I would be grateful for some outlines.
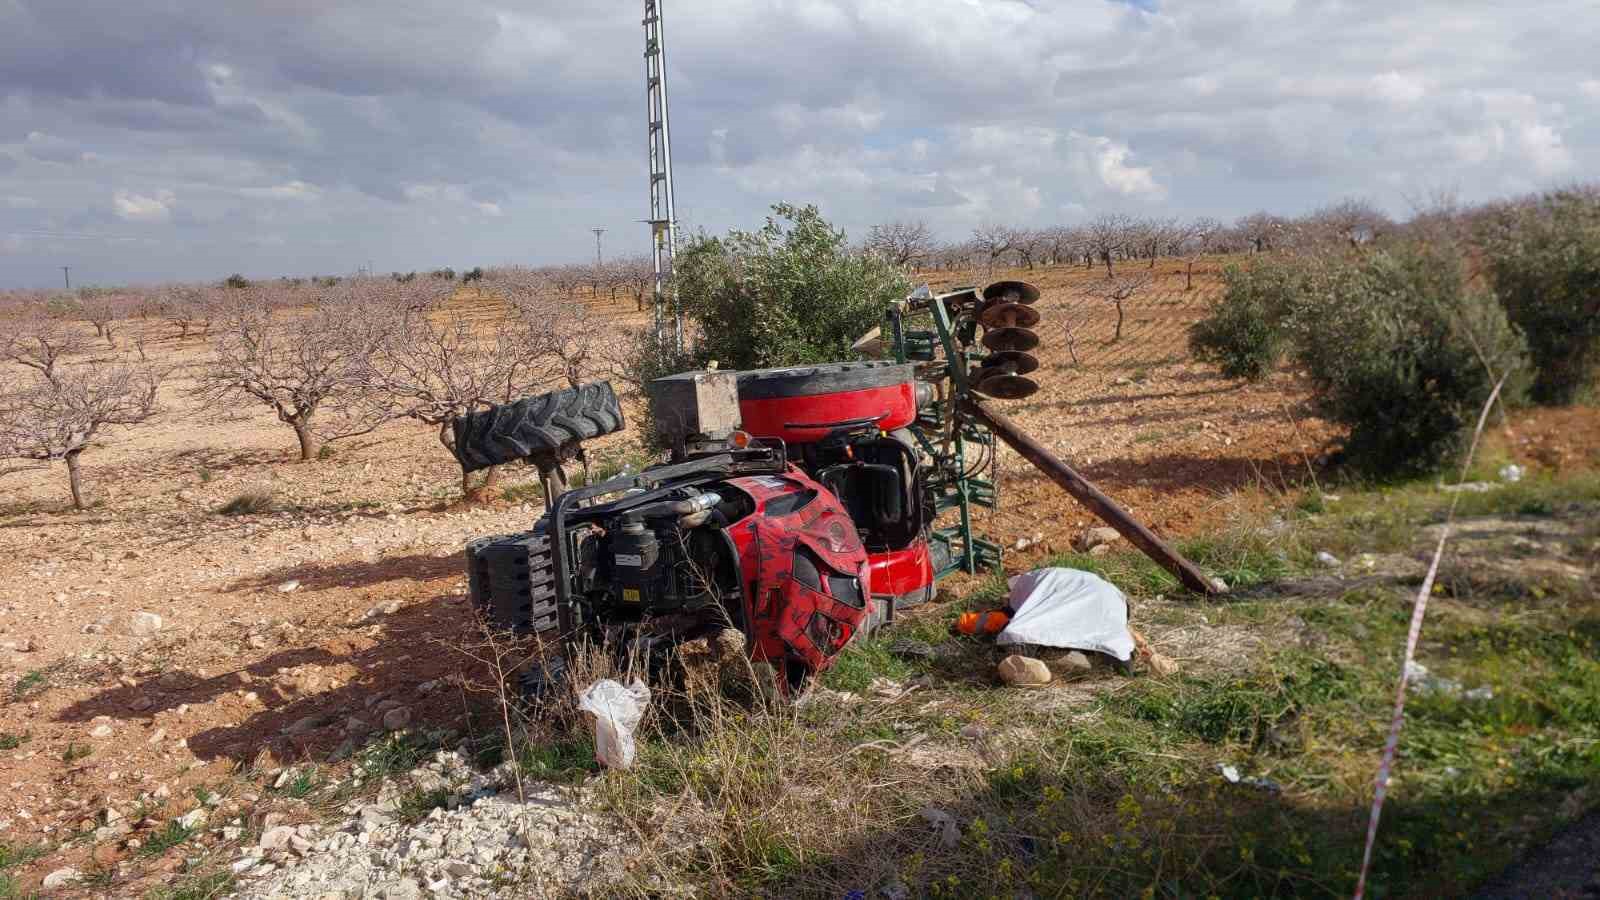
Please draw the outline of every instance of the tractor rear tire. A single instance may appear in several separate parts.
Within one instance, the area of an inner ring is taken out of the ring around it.
[[[466,415],[454,422],[455,453],[464,470],[468,472],[532,457],[558,458],[564,450],[584,440],[616,432],[624,426],[623,413],[610,383],[603,381],[539,395]]]

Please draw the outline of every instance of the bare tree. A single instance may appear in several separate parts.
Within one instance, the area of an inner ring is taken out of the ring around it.
[[[1037,258],[1048,252],[1050,244],[1047,232],[1037,229],[1018,228],[1012,230],[1012,251],[1016,254],[1019,264],[1033,270]]]
[[[1196,260],[1201,256],[1211,252],[1212,245],[1222,230],[1221,223],[1214,219],[1206,217],[1200,217],[1182,225],[1177,245],[1186,258],[1185,281],[1185,292],[1193,289],[1193,271]]]
[[[279,289],[268,284],[231,292],[218,315],[219,325],[212,339],[213,356],[204,365],[192,394],[211,407],[230,407],[241,402],[265,405],[296,434],[301,461],[315,458],[322,444],[371,432],[387,418],[388,409],[374,398],[369,362],[387,336],[386,328],[393,320],[375,307],[392,299],[364,280],[327,290],[309,310],[280,310],[282,303],[273,296]]]
[[[1072,260],[1079,254],[1083,236],[1078,229],[1067,226],[1055,226],[1045,230],[1043,233],[1048,249],[1050,263],[1058,265]]]
[[[1252,248],[1252,252],[1259,253],[1280,248],[1287,232],[1289,222],[1281,217],[1265,212],[1256,212],[1240,218],[1234,227]]]
[[[199,331],[203,334],[209,331],[211,317],[218,306],[217,289],[192,285],[178,284],[168,286],[162,290],[159,305],[161,317],[177,330],[177,340],[187,339],[191,331]]]
[[[1181,238],[1182,232],[1179,221],[1175,218],[1142,220],[1131,223],[1128,231],[1129,247],[1135,247],[1148,261],[1147,268],[1153,268],[1158,258],[1171,251],[1174,244]]]
[[[396,309],[389,337],[369,363],[369,377],[395,414],[435,427],[440,443],[455,456],[454,423],[465,414],[539,391],[557,374],[548,324],[516,313],[485,336],[477,333],[470,320],[458,310],[438,308],[423,310]],[[493,487],[498,474],[492,466],[476,489],[464,468],[461,477],[463,497],[470,498]]]
[[[120,306],[126,303],[127,293],[99,288],[84,288],[79,291],[79,309],[81,318],[92,326],[98,336],[106,341],[109,347],[115,348],[116,344],[114,331],[121,310]]]
[[[86,351],[89,346],[85,336],[68,321],[51,313],[44,306],[35,305],[22,310],[0,333],[0,360],[7,360],[33,370],[42,378],[47,380],[57,377],[60,368],[67,357]]]
[[[986,271],[992,271],[997,259],[1015,248],[1015,232],[1007,226],[992,223],[982,225],[973,231],[972,243],[977,253],[985,259]]]
[[[917,220],[906,222],[893,222],[872,227],[866,239],[864,247],[867,252],[873,253],[904,269],[921,264],[933,251],[935,244],[930,228],[925,221]]]
[[[535,344],[530,349],[543,352],[549,359],[552,370],[573,387],[581,386],[589,366],[601,331],[587,305],[562,301],[552,296],[543,280],[530,272],[523,278],[507,277],[497,286],[506,300],[517,331]]]
[[[1114,305],[1117,317],[1114,334],[1109,343],[1117,343],[1121,338],[1125,315],[1124,303],[1152,282],[1153,276],[1147,272],[1117,276],[1110,275],[1088,288],[1088,293]]]
[[[646,300],[652,293],[654,285],[654,270],[651,256],[637,255],[623,258],[619,263],[626,285],[636,301],[636,311],[643,311],[646,307]]]
[[[54,365],[48,368],[29,366],[27,377],[9,384],[0,381],[0,458],[66,462],[73,507],[81,510],[89,505],[81,476],[80,458],[106,427],[131,426],[147,421],[157,413],[157,394],[161,379],[155,371],[92,360],[77,365]]]
[[[1338,243],[1356,249],[1374,241],[1393,227],[1393,222],[1385,213],[1369,202],[1357,199],[1347,199],[1315,211],[1297,222],[1301,240],[1312,246]]]
[[[1091,253],[1105,265],[1108,279],[1113,276],[1113,258],[1118,253],[1125,253],[1129,244],[1134,226],[1133,220],[1124,214],[1108,213],[1098,216],[1086,225],[1084,232],[1086,245]]]

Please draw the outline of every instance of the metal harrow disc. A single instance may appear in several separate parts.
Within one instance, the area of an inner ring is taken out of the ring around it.
[[[1038,384],[1025,376],[1000,372],[996,372],[981,379],[973,389],[978,393],[998,399],[1009,400],[1021,399],[1030,396],[1039,390]]]
[[[1005,301],[1030,305],[1036,303],[1040,296],[1039,289],[1030,283],[1022,281],[1002,280],[991,283],[982,290],[982,297],[985,302]]]
[[[1038,369],[1039,363],[1036,357],[1029,353],[1020,351],[1002,351],[991,355],[983,360],[978,375],[980,379],[995,372],[1011,374],[1025,375]]]
[[[991,329],[1012,327],[1033,328],[1040,320],[1040,314],[1031,307],[1018,302],[1004,301],[995,301],[982,308],[978,318],[985,327]]]
[[[1035,333],[1025,328],[1015,327],[1005,327],[986,330],[982,340],[983,347],[993,351],[1030,351],[1039,346],[1040,340]]]

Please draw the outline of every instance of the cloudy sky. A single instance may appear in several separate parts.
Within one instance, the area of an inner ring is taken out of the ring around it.
[[[1100,210],[1230,217],[1260,208],[1294,214],[1349,195],[1404,213],[1411,199],[1445,188],[1471,200],[1596,177],[1600,169],[1600,11],[1594,0],[1510,3],[1463,0],[1134,0],[666,0],[679,218],[693,228],[756,224],[773,201],[815,202],[854,234],[876,221],[923,217],[950,238],[988,221],[1035,224],[1077,221]],[[604,227],[607,254],[648,248],[641,3],[583,0],[0,0],[0,287],[60,284],[60,266],[72,265],[75,284],[281,274],[571,261],[593,255],[592,227]]]

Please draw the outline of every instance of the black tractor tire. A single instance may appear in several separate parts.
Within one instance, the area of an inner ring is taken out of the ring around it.
[[[532,457],[558,458],[564,450],[584,440],[616,432],[624,426],[623,413],[610,382],[601,381],[539,395],[462,416],[454,422],[455,453],[464,471],[469,472]]]
[[[887,361],[865,361],[820,364],[739,372],[737,378],[738,397],[741,401],[822,395],[884,387],[913,382],[914,365]]]

